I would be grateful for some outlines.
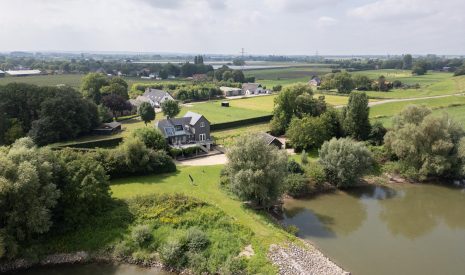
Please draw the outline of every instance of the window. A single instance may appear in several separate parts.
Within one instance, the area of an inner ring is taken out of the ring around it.
[[[205,141],[206,139],[206,134],[199,134],[199,140],[201,141]]]
[[[175,125],[175,130],[178,131],[183,131],[183,129],[182,125]]]
[[[205,123],[204,122],[200,122],[200,127],[205,127]]]

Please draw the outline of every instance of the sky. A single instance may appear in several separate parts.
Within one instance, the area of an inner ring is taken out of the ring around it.
[[[313,55],[317,52],[322,55],[399,54],[407,53],[418,54],[465,54],[465,0],[251,0],[13,0],[0,0],[0,51],[111,51],[209,54],[238,54],[243,47],[248,54]]]

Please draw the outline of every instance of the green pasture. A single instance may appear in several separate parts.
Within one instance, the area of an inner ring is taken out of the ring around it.
[[[307,66],[301,66],[281,68],[267,69],[248,70],[244,72],[246,76],[254,76],[257,82],[261,83],[269,88],[279,84],[284,86],[300,82],[308,82],[314,74],[315,75],[322,76],[332,71],[329,65],[323,66],[325,64],[310,64]]]

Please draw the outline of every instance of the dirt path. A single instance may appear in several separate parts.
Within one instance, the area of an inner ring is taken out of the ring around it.
[[[412,101],[428,99],[442,98],[456,96],[461,96],[465,95],[465,93],[458,93],[454,94],[445,95],[431,96],[425,97],[411,98],[393,99],[389,99],[372,102],[369,102],[368,105],[370,107],[374,106],[379,105],[396,102],[401,102]],[[346,105],[339,105],[335,107],[337,108],[341,108],[345,106]]]
[[[227,158],[225,154],[217,154],[219,155],[214,155],[205,157],[187,160],[181,161],[177,161],[177,164],[181,165],[190,166],[200,166],[215,165],[224,164],[227,162]]]

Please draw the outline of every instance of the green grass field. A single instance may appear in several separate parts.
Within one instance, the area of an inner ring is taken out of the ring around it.
[[[385,126],[390,127],[391,123],[392,117],[399,113],[402,109],[409,105],[415,104],[418,105],[424,105],[434,110],[433,112],[438,114],[443,112],[447,112],[455,119],[456,119],[465,125],[465,96],[453,96],[449,97],[430,99],[425,99],[409,101],[388,103],[371,107],[370,110],[370,118],[375,121],[381,121]]]
[[[284,86],[300,82],[308,82],[313,75],[317,75],[322,76],[327,73],[331,72],[331,68],[326,64],[310,64],[307,66],[300,66],[284,68],[264,69],[250,70],[244,71],[246,76],[254,76],[257,82],[261,83],[269,88],[279,84]]]
[[[266,255],[269,245],[294,239],[262,213],[253,211],[248,209],[239,201],[232,198],[221,189],[219,184],[220,180],[220,172],[223,166],[218,165],[214,166],[194,167],[178,167],[178,172],[170,174],[127,178],[112,181],[111,191],[116,199],[130,199],[141,195],[160,194],[170,194],[181,193],[201,200],[209,203],[217,207],[233,218],[240,224],[250,229],[254,233],[254,237],[252,241],[253,248],[258,255],[258,260],[266,261]],[[193,177],[195,185],[190,182],[189,176]]]

